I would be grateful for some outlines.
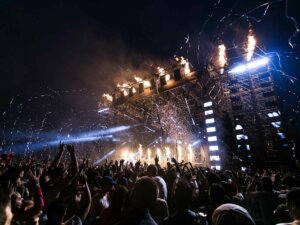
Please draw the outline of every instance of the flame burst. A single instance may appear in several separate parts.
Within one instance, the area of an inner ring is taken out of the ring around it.
[[[157,67],[158,72],[159,76],[165,76],[165,80],[168,81],[172,78],[171,77],[170,74],[167,73],[165,69],[161,67]]]
[[[143,145],[139,144],[139,160],[141,161],[142,160],[143,152],[142,146]]]
[[[149,80],[145,80],[139,77],[135,76],[134,75],[134,80],[135,78],[136,82],[141,83],[143,83],[144,87],[144,88],[148,88],[151,87],[151,84]]]
[[[113,97],[110,95],[106,93],[105,92],[102,96],[102,97],[111,102],[113,101]]]
[[[247,46],[246,61],[250,61],[251,60],[255,49],[256,41],[252,31],[251,29],[249,32]]]
[[[218,46],[219,54],[218,52],[219,57],[218,60],[219,66],[221,69],[220,68],[220,72],[222,75],[224,71],[224,67],[225,65],[227,60],[226,59],[226,48],[224,44],[222,44]]]
[[[182,57],[177,58],[179,57],[174,58],[177,60],[175,61],[178,61],[183,68],[183,72],[184,74],[185,75],[191,72],[190,66],[188,60],[181,56]]]

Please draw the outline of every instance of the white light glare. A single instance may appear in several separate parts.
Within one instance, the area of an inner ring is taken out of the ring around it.
[[[279,135],[281,139],[284,139],[285,137],[285,135],[281,132],[276,133]]]
[[[208,134],[210,132],[215,132],[216,130],[216,128],[214,127],[208,127],[207,130]]]
[[[210,102],[205,102],[204,105],[204,107],[207,107],[212,106],[212,101],[208,101]]]
[[[279,128],[281,125],[281,121],[278,121],[270,123],[274,126],[272,127]]]
[[[209,151],[218,151],[219,149],[217,145],[212,145],[214,146],[209,146]]]
[[[213,156],[210,156],[210,161],[220,161],[220,157],[217,155]]]
[[[278,117],[279,116],[279,112],[275,112],[275,111],[271,113],[268,113],[268,117],[272,118],[273,117]]]
[[[244,128],[242,126],[238,124],[237,126],[236,124],[235,130],[242,130]]]
[[[207,110],[206,112],[205,110],[205,115],[209,115],[213,114],[213,110]]]
[[[211,136],[209,137],[208,138],[209,143],[210,142],[217,141],[217,137],[215,136]]]
[[[109,108],[102,108],[104,109],[99,109],[98,112],[99,113],[105,112],[109,110]]]
[[[248,70],[252,70],[254,69],[268,64],[269,60],[270,59],[265,57],[257,60],[255,60],[250,62],[242,65],[237,66],[230,70],[229,73],[238,74],[240,74],[246,72]]]
[[[206,119],[205,122],[206,124],[210,124],[215,122],[214,119],[215,118],[209,118],[211,119]]]
[[[247,140],[248,138],[248,136],[247,135],[239,134],[241,135],[236,135],[237,140]]]

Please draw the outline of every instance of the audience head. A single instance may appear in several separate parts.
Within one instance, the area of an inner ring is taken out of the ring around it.
[[[214,183],[210,186],[209,191],[209,198],[212,205],[217,206],[215,205],[220,205],[226,202],[225,198],[226,200],[225,190],[223,186],[221,184],[217,183]]]
[[[299,187],[295,187],[288,191],[286,198],[287,208],[292,219],[299,220],[300,218],[300,189]]]
[[[46,213],[47,212],[48,221],[47,224],[56,225],[61,225],[63,221],[66,211],[67,208],[66,207],[63,201],[59,200],[57,200],[53,202],[48,206]]]
[[[255,225],[255,223],[251,217],[247,210],[240,206],[233,204],[224,204],[220,206],[213,212],[212,221],[212,225]]]
[[[143,210],[148,209],[154,206],[157,198],[158,196],[158,188],[156,183],[153,179],[144,176],[138,180],[137,181],[133,186],[130,198],[131,207],[134,209],[138,209]]]
[[[147,175],[153,177],[157,176],[158,174],[158,170],[157,166],[156,166],[152,164],[150,164],[147,168]]]
[[[174,196],[174,197],[177,208],[177,210],[188,210],[190,207],[192,200],[193,193],[190,185],[187,181],[183,180],[179,180],[175,187]]]
[[[264,176],[263,176],[261,180],[262,190],[265,191],[271,191],[273,190],[272,181],[270,177]]]

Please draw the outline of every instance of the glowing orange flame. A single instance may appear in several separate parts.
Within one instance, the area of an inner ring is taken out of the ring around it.
[[[142,160],[143,152],[142,146],[143,145],[139,144],[139,160],[141,161]]]
[[[144,87],[144,88],[148,88],[151,87],[151,84],[149,80],[143,80],[142,78],[135,76],[134,79],[139,83],[143,83]]]
[[[219,58],[218,60],[219,66],[221,69],[220,68],[220,72],[222,75],[224,71],[224,67],[226,63],[226,48],[224,44],[222,44],[218,46],[219,53],[217,54],[219,54]]]
[[[162,159],[161,155],[162,156],[161,150],[158,148],[157,149],[157,156],[160,161]]]
[[[101,96],[104,98],[109,101],[113,101],[113,97],[110,95],[105,93]]]
[[[135,76],[134,75],[134,79],[139,83],[143,83],[144,80],[142,78]]]
[[[185,67],[184,68],[183,73],[184,71],[184,75],[185,75],[191,72],[190,66],[188,60],[181,56],[182,57],[177,58],[179,57],[174,58],[177,60],[175,61],[179,61],[181,66]]]
[[[123,152],[122,156],[125,162],[129,161],[128,160],[128,151],[126,150],[124,151]]]
[[[168,147],[164,148],[166,149],[166,155],[167,159],[168,159],[172,158],[169,156],[171,155],[170,148]]]
[[[189,144],[188,147],[188,160],[189,162],[193,162],[193,152],[191,144]]]
[[[159,76],[163,76],[167,74],[166,73],[165,69],[161,67],[157,67],[157,68],[159,75]]]
[[[255,49],[256,41],[254,35],[252,34],[252,30],[249,31],[247,46],[246,61],[250,61],[251,60]]]
[[[168,74],[165,76],[165,80],[168,81],[171,79],[170,74]]]
[[[117,87],[121,89],[128,88],[130,88],[130,85],[126,83],[123,84],[119,85],[121,84],[117,84]]]
[[[151,160],[151,151],[148,147],[148,164],[150,164]]]

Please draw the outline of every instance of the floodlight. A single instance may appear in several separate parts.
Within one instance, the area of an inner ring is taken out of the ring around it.
[[[265,58],[256,59],[258,60],[253,60],[245,64],[242,64],[237,66],[230,70],[229,69],[229,73],[234,74],[241,74],[247,72],[247,71],[256,69],[263,66],[267,65],[269,61],[269,58],[263,57]]]

